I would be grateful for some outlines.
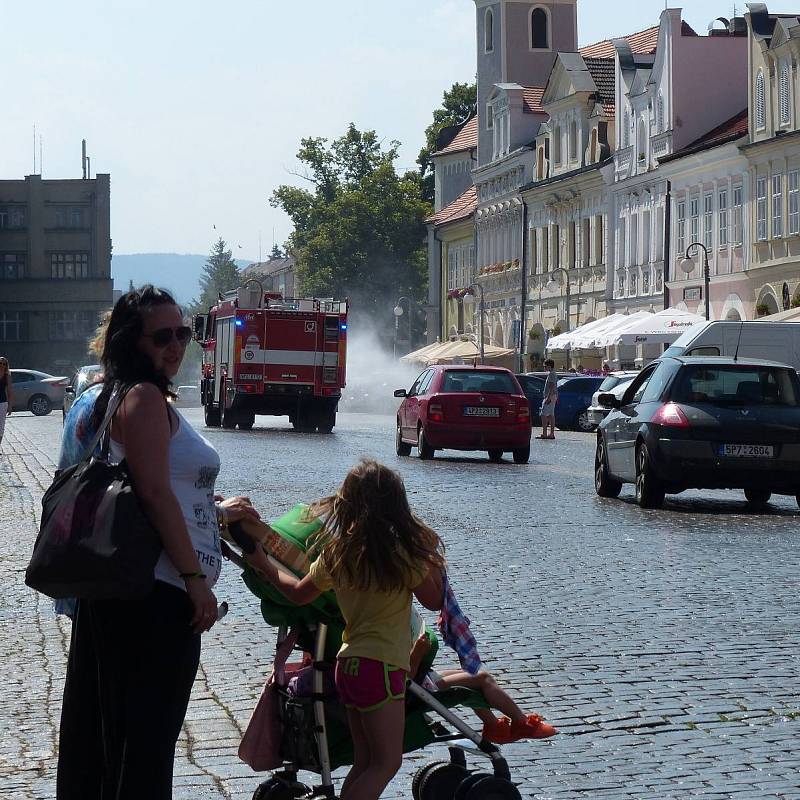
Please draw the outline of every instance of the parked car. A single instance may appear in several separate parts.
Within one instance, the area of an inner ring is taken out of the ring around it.
[[[181,407],[201,407],[200,387],[193,385],[183,385],[178,387],[177,392],[177,397],[175,401],[176,406]]]
[[[13,385],[13,406],[12,411],[29,411],[38,416],[48,415],[52,410],[54,406],[62,406],[65,389],[70,383],[69,378],[65,376],[54,376],[37,370],[10,369]]]
[[[601,497],[617,497],[624,483],[634,483],[638,505],[649,508],[661,507],[666,493],[678,493],[688,489],[743,489],[748,502],[755,505],[765,505],[773,493],[794,495],[800,505],[800,377],[789,365],[762,360],[715,357],[663,357],[647,367],[631,382],[620,401],[609,393],[600,394],[600,402],[612,409],[598,429],[595,462],[595,489]]]
[[[517,374],[515,376],[523,391],[528,401],[532,425],[541,425],[540,411],[543,400],[545,382],[545,378],[533,375],[525,374]]]
[[[88,365],[80,368],[73,377],[71,383],[64,389],[64,396],[62,404],[62,417],[64,419],[77,398],[89,387],[102,379],[102,368],[98,365]]]
[[[634,379],[639,373],[639,371],[620,371],[610,373],[604,379],[592,397],[591,404],[587,412],[590,422],[597,427],[608,414],[610,409],[599,404],[599,394],[607,392],[613,393],[616,397],[621,398],[628,383]]]
[[[421,373],[408,391],[401,389],[394,391],[394,396],[404,398],[397,413],[396,447],[398,455],[408,456],[415,445],[421,459],[431,459],[439,448],[468,451],[485,450],[493,462],[501,462],[504,452],[512,451],[514,463],[527,463],[530,455],[531,427],[528,401],[513,373],[507,369],[496,367],[474,367],[438,365],[430,367]]]
[[[585,432],[592,432],[596,427],[589,419],[587,412],[592,400],[592,396],[604,380],[603,376],[574,375],[558,381],[558,400],[555,413],[555,421],[558,428],[562,430],[577,430]]]

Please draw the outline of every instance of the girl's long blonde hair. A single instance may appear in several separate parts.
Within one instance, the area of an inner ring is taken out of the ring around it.
[[[441,569],[445,567],[444,546],[439,536],[411,511],[402,479],[397,473],[373,460],[365,458],[349,472],[336,495],[322,499],[310,507],[309,514],[324,519],[323,527],[313,546],[336,582],[357,590],[399,591],[409,588],[412,572],[424,572],[424,567]]]

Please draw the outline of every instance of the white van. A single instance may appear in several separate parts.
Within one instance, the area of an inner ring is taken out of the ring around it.
[[[800,370],[800,323],[787,322],[737,321],[702,321],[683,333],[665,352],[664,356],[719,356],[734,357],[738,353],[739,357],[765,359],[793,366],[796,370]]]

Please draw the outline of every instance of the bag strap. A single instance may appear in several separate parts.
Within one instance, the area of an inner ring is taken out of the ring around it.
[[[299,636],[299,630],[296,626],[292,628],[285,638],[277,647],[273,665],[273,673],[277,686],[286,686],[285,673],[285,669],[286,663],[293,650]]]
[[[128,392],[133,388],[134,384],[124,386],[119,382],[115,382],[108,404],[105,416],[88,447],[86,454],[81,463],[89,460],[94,454],[97,447],[110,425],[112,419]],[[101,454],[102,458],[107,459],[110,447],[110,435],[104,440]]]

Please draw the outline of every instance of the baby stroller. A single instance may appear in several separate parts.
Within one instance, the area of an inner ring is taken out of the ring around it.
[[[331,688],[331,676],[345,625],[332,592],[324,594],[308,606],[296,607],[271,585],[257,577],[235,545],[243,545],[241,531],[232,526],[233,547],[226,545],[224,555],[243,569],[242,578],[252,593],[260,598],[262,616],[269,625],[277,628],[279,650],[290,636],[295,650],[312,653],[311,674],[312,690],[304,696],[286,686],[276,685],[282,766],[256,788],[252,800],[336,799],[332,770],[353,764],[353,749],[344,710]],[[482,693],[460,687],[430,692],[412,680],[407,685],[404,754],[435,744],[447,744],[450,760],[431,761],[414,774],[410,791],[415,800],[522,800],[517,787],[512,783],[508,765],[497,745],[488,742],[453,711],[453,707],[488,708]],[[288,544],[304,551],[320,524],[306,517],[306,506],[299,505],[269,526]],[[434,631],[426,629],[432,647],[422,666],[425,671],[431,667],[438,645]],[[320,775],[320,785],[311,788],[298,781],[299,770]],[[490,771],[469,769],[466,756],[488,759]],[[288,665],[290,672],[299,665]]]

